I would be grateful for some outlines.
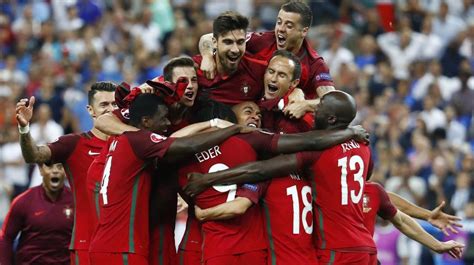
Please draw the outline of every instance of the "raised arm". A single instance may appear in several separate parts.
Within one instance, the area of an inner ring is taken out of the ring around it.
[[[397,211],[396,215],[390,220],[403,234],[425,246],[438,253],[448,253],[454,258],[460,258],[462,253],[462,249],[464,245],[455,241],[440,242],[424,230],[421,227],[416,221],[401,211]]]
[[[462,227],[462,224],[458,223],[461,219],[460,217],[449,215],[441,211],[444,206],[445,202],[444,201],[437,207],[431,211],[420,207],[408,201],[402,197],[396,194],[391,192],[387,192],[392,203],[402,212],[414,218],[415,218],[427,221],[434,226],[441,230],[445,235],[449,235],[448,229],[454,233],[458,233],[455,227]]]
[[[176,138],[188,136],[203,132],[211,128],[226,128],[231,126],[235,124],[232,123],[221,119],[216,118],[208,121],[196,123],[192,124],[181,129],[173,133],[171,136]]]
[[[168,162],[175,162],[179,160],[188,156],[206,149],[218,144],[222,142],[231,136],[236,134],[246,129],[238,125],[234,125],[229,127],[212,132],[202,133],[196,135],[178,138],[171,144],[165,155],[162,159]]]
[[[285,134],[281,135],[278,141],[277,148],[277,153],[292,153],[306,151],[322,150],[327,148],[344,142],[352,138],[360,142],[369,142],[369,134],[360,125],[351,127],[344,130],[316,130],[303,133],[293,134]]]
[[[247,209],[251,207],[253,203],[250,199],[243,197],[238,197],[233,200],[228,202],[223,203],[213,207],[205,209],[202,209],[195,205],[195,214],[196,218],[200,221],[219,220],[224,220],[233,218],[241,215],[245,213]]]
[[[135,127],[124,123],[117,117],[112,113],[106,113],[104,114],[99,116],[95,119],[94,123],[96,128],[102,132],[108,135],[119,135],[125,132],[126,131],[136,131],[139,129]]]
[[[30,99],[22,99],[17,103],[16,108],[16,119],[19,127],[20,135],[20,143],[22,154],[24,158],[27,163],[44,163],[49,161],[51,157],[51,151],[49,147],[44,145],[37,145],[34,140],[31,136],[29,130],[29,123],[32,117],[33,113],[33,108],[35,101],[35,97],[31,97]]]
[[[212,79],[215,77],[216,69],[216,62],[215,64],[213,53],[214,55],[213,33],[209,33],[202,36],[201,37],[199,43],[199,51],[202,57],[202,60],[200,68],[204,73],[207,79]]]
[[[188,183],[183,189],[186,194],[192,197],[200,193],[204,190],[213,185],[224,184],[235,184],[259,182],[270,179],[274,177],[283,177],[298,170],[297,154],[292,154],[288,155],[281,155],[271,159],[248,163],[232,168],[225,170],[207,174],[193,173],[189,174]]]

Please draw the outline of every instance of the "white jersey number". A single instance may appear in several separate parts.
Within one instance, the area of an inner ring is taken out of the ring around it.
[[[108,204],[107,190],[109,182],[110,173],[112,162],[112,156],[109,156],[106,162],[106,163],[103,174],[101,184],[100,194],[102,194],[103,204],[106,205]]]
[[[349,166],[350,172],[349,173],[352,173],[354,181],[358,182],[360,187],[359,191],[351,190],[350,195],[351,201],[355,204],[359,203],[362,197],[363,192],[364,180],[363,175],[364,169],[364,165],[363,160],[360,156],[356,155],[349,158],[349,165],[348,165],[348,157],[344,157],[338,160],[338,165],[341,169],[341,205],[348,205],[348,200],[349,194],[347,180],[348,171],[346,166]],[[356,170],[358,168],[357,172],[353,173],[352,172]]]
[[[309,186],[304,186],[301,190],[301,196],[304,207],[300,214],[300,202],[298,194],[297,185],[292,186],[287,188],[287,196],[291,196],[293,204],[293,234],[300,234],[300,223],[302,223],[304,230],[307,234],[312,234],[313,228],[312,219],[308,225],[307,218],[308,213],[312,213],[312,206],[311,202],[312,198],[311,189]]]
[[[227,202],[234,200],[236,196],[237,186],[236,184],[232,184],[230,185],[214,185],[213,188],[218,191],[221,192],[228,192],[228,195],[226,201]],[[211,166],[208,172],[211,173],[228,169],[229,167],[223,163],[219,163],[212,166]]]

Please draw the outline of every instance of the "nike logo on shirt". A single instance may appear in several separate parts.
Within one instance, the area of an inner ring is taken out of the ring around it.
[[[88,153],[90,156],[98,155],[101,153],[96,152],[92,152],[90,149]]]

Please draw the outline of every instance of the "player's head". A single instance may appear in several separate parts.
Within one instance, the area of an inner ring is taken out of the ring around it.
[[[217,118],[228,121],[233,123],[237,123],[236,117],[230,106],[226,104],[212,100],[212,99],[201,100],[200,103],[199,110],[194,114],[193,122],[200,122],[207,121],[212,119]]]
[[[301,65],[299,59],[292,53],[288,51],[284,50],[277,50],[273,55],[269,62],[264,77],[264,95],[265,99],[269,99],[278,98],[284,96],[288,91],[292,87],[297,87],[301,73]]]
[[[95,118],[105,113],[111,112],[118,107],[115,102],[114,92],[118,85],[111,82],[95,82],[91,87],[88,93],[88,102],[87,109],[92,118]]]
[[[58,192],[62,190],[64,186],[65,174],[63,167],[64,166],[60,163],[59,163],[51,165],[41,164],[37,165],[39,166],[40,173],[42,177],[43,186],[47,192],[49,192],[53,193]]]
[[[136,97],[131,104],[129,110],[130,120],[130,124],[136,127],[149,130],[155,133],[164,134],[170,124],[170,122],[167,117],[168,115],[168,109],[164,102],[162,98],[154,94],[148,93],[144,93],[146,94],[141,94]]]
[[[191,57],[183,56],[171,59],[164,67],[163,72],[164,80],[169,82],[176,83],[179,78],[184,78],[188,81],[188,85],[184,93],[179,102],[183,105],[187,107],[192,107],[197,94],[198,87],[197,76],[195,67],[194,62]]]
[[[312,19],[312,12],[308,5],[302,2],[292,1],[282,5],[278,14],[277,21],[275,27],[275,33],[277,45],[277,49],[282,50],[286,50],[297,53],[301,47],[302,43],[308,32]]]
[[[315,109],[315,129],[321,130],[326,129],[342,129],[346,128],[352,121],[355,117],[356,113],[356,104],[354,98],[350,95],[342,91],[335,90],[328,93],[323,96],[320,101],[317,105]]]
[[[216,49],[217,57],[216,56],[217,66],[217,70],[229,74],[237,70],[238,65],[245,52],[246,44],[246,30],[249,24],[248,18],[232,11],[227,11],[218,16],[213,23],[213,42]]]
[[[258,105],[254,102],[250,101],[246,101],[233,106],[232,109],[235,114],[237,120],[237,124],[246,126],[251,127],[261,128],[261,121],[262,117],[260,109]]]

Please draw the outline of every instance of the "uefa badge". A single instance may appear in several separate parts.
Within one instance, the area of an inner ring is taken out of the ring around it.
[[[366,213],[370,212],[371,210],[370,206],[369,208],[370,201],[370,197],[365,194],[363,194],[363,212]]]
[[[70,219],[72,215],[73,209],[68,206],[65,208],[64,208],[63,212],[66,216],[67,219]]]

